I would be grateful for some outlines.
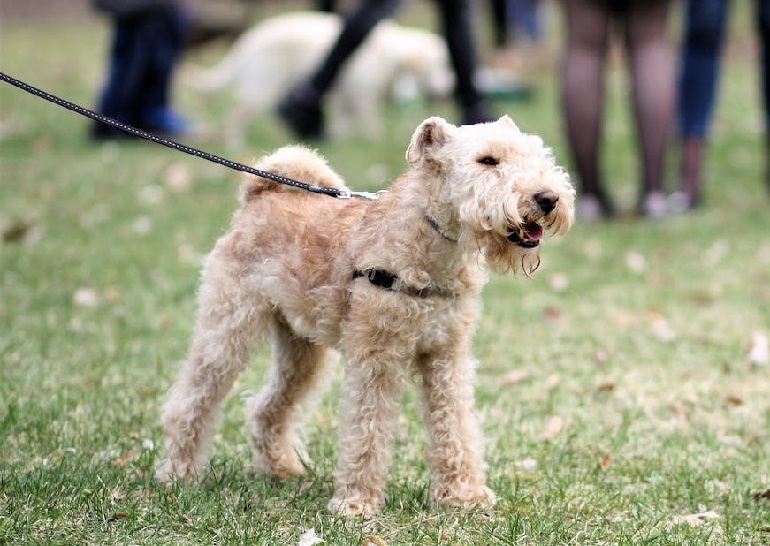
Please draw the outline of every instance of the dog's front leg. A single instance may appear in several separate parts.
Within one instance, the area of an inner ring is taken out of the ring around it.
[[[473,362],[466,353],[445,355],[427,355],[418,361],[417,365],[422,377],[422,399],[425,422],[431,438],[428,459],[435,479],[431,491],[431,499],[437,505],[466,508],[492,505],[495,501],[495,494],[485,486],[485,476],[483,454],[484,441],[482,432],[474,412],[474,394],[475,372]]]
[[[387,473],[392,460],[392,445],[396,427],[400,398],[404,380],[404,361],[385,352],[373,355],[369,353],[365,359],[351,359],[348,365],[341,402],[342,422],[340,433],[338,465],[335,476],[335,493],[329,504],[329,510],[350,515],[362,513],[370,514],[379,510],[384,504]]]

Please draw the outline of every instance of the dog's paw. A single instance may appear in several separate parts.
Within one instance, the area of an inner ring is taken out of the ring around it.
[[[261,472],[279,480],[285,480],[294,477],[304,476],[308,473],[305,468],[298,459],[291,461],[272,462],[268,465],[262,457],[255,456],[255,468]]]
[[[170,459],[165,459],[156,469],[155,477],[159,482],[168,484],[174,479],[181,479],[185,480],[193,477],[196,473],[196,469],[193,464],[175,463]]]
[[[381,496],[366,496],[360,493],[352,492],[343,493],[337,492],[327,505],[329,511],[341,515],[350,516],[359,515],[370,516],[380,511],[384,504],[384,498]]]
[[[292,477],[303,476],[308,473],[302,461],[305,460],[307,464],[311,464],[305,457],[301,458],[296,451],[288,449],[275,450],[271,451],[255,449],[254,456],[254,466],[257,470],[274,478],[281,480],[288,479]]]
[[[473,509],[483,509],[492,507],[497,500],[496,494],[490,488],[483,486],[475,488],[470,488],[467,486],[439,486],[434,488],[431,494],[431,499],[435,505],[446,508],[457,508],[466,510]]]

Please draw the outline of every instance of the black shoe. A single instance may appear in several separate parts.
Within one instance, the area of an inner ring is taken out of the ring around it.
[[[89,138],[94,141],[104,141],[125,140],[135,138],[132,134],[126,132],[116,127],[96,121],[94,121],[89,130]]]
[[[324,139],[324,117],[319,94],[308,85],[301,85],[290,92],[288,96],[279,103],[276,109],[277,114],[295,136],[305,139],[320,140]]]

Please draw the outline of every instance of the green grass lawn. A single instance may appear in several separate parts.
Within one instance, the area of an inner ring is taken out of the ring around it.
[[[707,166],[706,207],[696,213],[657,222],[627,217],[607,224],[578,225],[564,238],[547,241],[535,279],[493,276],[484,294],[485,307],[473,349],[479,361],[478,404],[486,436],[489,482],[501,499],[492,510],[469,513],[439,511],[428,505],[429,473],[424,458],[425,441],[415,389],[407,389],[385,511],[370,519],[345,519],[327,513],[335,456],[337,380],[309,421],[305,435],[314,464],[306,478],[279,483],[252,472],[241,398],[261,385],[269,354],[262,350],[225,404],[209,467],[199,482],[166,488],[154,481],[153,469],[163,455],[158,412],[185,352],[192,324],[200,259],[224,231],[236,205],[237,173],[146,142],[95,145],[86,139],[87,120],[0,83],[0,437],[0,544],[297,544],[308,529],[332,545],[357,545],[374,534],[387,544],[767,544],[770,540],[770,501],[752,497],[770,488],[770,367],[753,365],[747,355],[755,336],[770,336],[770,202],[763,185],[764,160],[755,63],[739,56],[728,63]],[[106,31],[94,21],[67,25],[4,25],[0,33],[0,70],[87,106],[93,104],[103,70]],[[352,140],[323,144],[320,149],[354,189],[376,190],[404,169],[404,150],[414,126],[434,112],[456,119],[452,105],[414,105],[388,112],[388,137],[380,142]],[[612,191],[624,207],[633,206],[638,168],[622,74],[611,81],[605,159]],[[540,73],[533,102],[495,103],[526,131],[541,134],[566,165],[553,71]],[[249,149],[231,158],[247,161],[289,140],[274,119],[252,124]],[[225,97],[206,99],[180,87],[177,100],[183,111],[215,128],[225,109]],[[191,143],[217,153],[226,152],[217,137]],[[202,52],[187,62],[203,62],[218,52]]]

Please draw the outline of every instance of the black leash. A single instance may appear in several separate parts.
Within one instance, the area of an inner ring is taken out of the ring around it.
[[[159,136],[113,119],[53,95],[1,72],[0,79],[35,96],[43,99],[87,117],[112,126],[131,134],[176,150],[240,171],[287,185],[315,193],[323,194],[340,199],[348,199],[353,196],[374,199],[378,195],[367,192],[356,192],[304,183],[296,180],[260,170],[227,159]]]

